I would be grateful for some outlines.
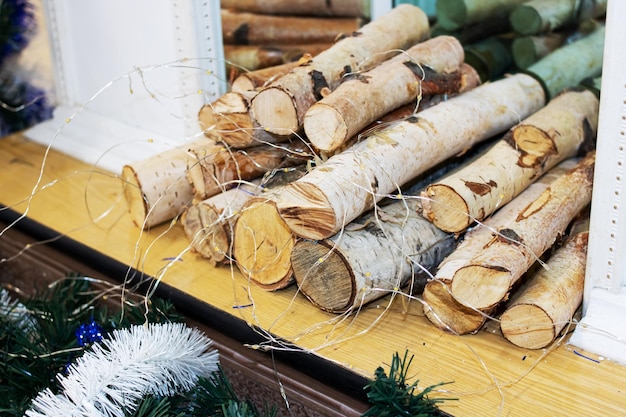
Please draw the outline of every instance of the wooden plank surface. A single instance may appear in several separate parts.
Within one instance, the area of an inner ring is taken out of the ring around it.
[[[393,353],[407,350],[415,355],[411,371],[421,387],[445,381],[454,383],[443,386],[441,395],[459,398],[443,405],[442,409],[455,416],[606,415],[622,415],[626,407],[626,367],[600,358],[562,342],[549,348],[535,351],[518,348],[507,342],[495,331],[485,330],[471,336],[454,336],[437,331],[423,316],[420,301],[402,296],[388,296],[362,309],[358,315],[338,316],[320,311],[308,302],[293,286],[280,292],[269,293],[250,285],[236,270],[225,267],[214,268],[191,252],[180,224],[164,225],[147,232],[140,231],[130,221],[122,195],[122,181],[115,175],[101,171],[51,150],[42,168],[45,148],[27,141],[19,134],[0,139],[0,203],[13,209],[85,245],[156,278],[260,329],[260,333],[276,336],[342,367],[369,378],[378,366],[389,363]],[[281,349],[280,341],[276,340],[274,346]]]

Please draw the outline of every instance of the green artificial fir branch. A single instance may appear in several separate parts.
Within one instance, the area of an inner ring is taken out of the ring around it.
[[[410,366],[414,356],[408,357],[408,350],[402,359],[397,352],[393,356],[388,375],[382,367],[378,367],[375,372],[375,380],[366,386],[368,400],[372,407],[364,413],[361,417],[427,417],[443,415],[436,405],[449,398],[429,398],[429,394],[436,388],[447,383],[441,383],[430,386],[419,392],[417,387],[418,381],[408,384],[407,379]]]
[[[124,310],[112,309],[102,299],[100,290],[93,287],[93,283],[90,279],[73,275],[58,281],[27,299],[19,301],[12,299],[7,291],[0,289],[0,415],[9,417],[24,416],[38,392],[47,389],[56,396],[63,392],[63,386],[58,382],[68,375],[84,354],[102,349],[95,340],[82,345],[77,340],[77,330],[87,323],[98,323],[104,336],[143,323],[181,323],[185,318],[175,310],[171,302],[158,298],[131,300],[129,296],[124,297]],[[208,375],[199,376],[190,390],[170,396],[164,396],[162,392],[148,390],[135,404],[136,408],[130,407],[121,407],[115,412],[126,417],[197,417],[213,416],[236,417],[277,417],[276,407],[266,407],[261,413],[250,400],[239,399],[219,364],[218,369]],[[62,374],[63,378],[55,379],[56,374]]]

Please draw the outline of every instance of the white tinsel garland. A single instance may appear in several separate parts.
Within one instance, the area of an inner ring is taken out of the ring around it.
[[[16,300],[12,299],[6,289],[0,289],[0,316],[11,322],[19,328],[25,331],[30,330],[34,330],[36,324],[27,308]]]
[[[114,331],[112,336],[95,345],[72,365],[67,376],[59,375],[58,380],[64,391],[56,395],[49,389],[42,390],[33,401],[31,409],[26,412],[26,416],[33,417],[105,416],[110,417],[125,417],[125,411],[134,411],[143,397],[148,395],[169,396],[188,391],[195,387],[199,377],[207,377],[218,370],[218,352],[211,349],[212,341],[199,331],[180,323],[168,323],[132,327],[128,329]]]

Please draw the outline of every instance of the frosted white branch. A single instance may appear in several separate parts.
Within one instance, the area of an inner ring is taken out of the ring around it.
[[[194,388],[199,377],[207,377],[218,369],[218,352],[211,349],[212,341],[199,331],[178,323],[132,326],[128,329],[114,331],[112,336],[95,345],[72,365],[67,376],[59,375],[58,379],[63,391],[57,395],[48,389],[41,391],[33,401],[32,408],[25,413],[29,417],[48,417],[89,416],[124,417],[125,411],[134,411],[145,395],[169,396],[184,392]]]
[[[0,291],[0,316],[14,323],[18,327],[23,330],[34,329],[36,323],[29,311],[23,304],[18,301],[11,298],[8,291],[5,288]]]

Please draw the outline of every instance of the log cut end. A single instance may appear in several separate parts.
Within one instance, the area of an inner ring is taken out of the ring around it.
[[[181,221],[184,231],[188,238],[193,249],[213,264],[229,262],[227,254],[230,253],[230,232],[219,220],[219,214],[209,206],[205,205],[192,205],[182,214]]]
[[[513,30],[521,35],[533,35],[550,29],[548,22],[544,26],[542,17],[536,8],[522,4],[517,6],[511,11],[510,18],[510,22]]]
[[[456,192],[453,188],[443,184],[434,184],[427,187],[422,194],[423,199],[422,204],[423,215],[437,227],[446,232],[455,233],[461,232],[471,225],[476,220],[468,214],[469,208],[464,198]]]
[[[233,254],[239,269],[243,274],[260,287],[269,290],[281,289],[292,283],[293,275],[290,257],[296,239],[280,216],[274,202],[264,199],[253,199],[241,211],[240,216],[235,225],[234,235]]]
[[[296,105],[291,95],[285,90],[275,87],[268,87],[257,94],[252,101],[250,110],[253,118],[261,127],[274,134],[287,136],[297,132],[299,128],[299,122],[296,110]]]
[[[434,326],[448,333],[461,335],[464,334],[474,333],[479,330],[486,321],[487,315],[475,310],[465,307],[456,301],[450,292],[448,284],[440,280],[433,280],[428,283],[423,291],[424,311],[427,318],[432,322]]]
[[[452,295],[457,301],[466,306],[478,309],[486,309],[494,307],[500,302],[505,300],[511,285],[511,272],[501,267],[476,265],[469,265],[459,269],[454,275],[451,286],[451,291]]]
[[[304,117],[303,125],[306,134],[311,143],[319,149],[325,151],[332,151],[336,149],[348,140],[348,126],[341,113],[331,106],[321,103],[317,103],[310,107]]]
[[[134,169],[130,166],[127,165],[122,168],[122,173],[121,175],[124,182],[124,194],[129,210],[130,216],[134,224],[138,227],[143,227],[145,222],[148,209],[146,198],[142,191],[141,185]]]
[[[444,29],[450,31],[458,30],[466,24],[467,10],[466,2],[462,0],[439,0],[436,4],[436,10],[437,20],[440,26]]]
[[[555,339],[556,335],[553,321],[543,309],[535,305],[529,304],[518,304],[506,310],[501,319],[501,329],[504,337],[512,343],[520,347],[530,349],[537,349],[545,347]]]
[[[351,270],[346,263],[343,257],[337,250],[332,248],[332,244],[328,245],[325,241],[315,242],[307,240],[298,241],[293,249],[291,258],[295,279],[299,288],[302,292],[313,304],[326,311],[333,313],[343,313],[353,305],[355,296],[355,285]]]
[[[333,235],[337,231],[336,227],[337,219],[330,203],[324,193],[315,185],[304,182],[296,182],[286,186],[280,193],[280,197],[277,201],[277,207],[281,217],[293,233],[302,237],[315,240],[319,240],[327,238]]]

